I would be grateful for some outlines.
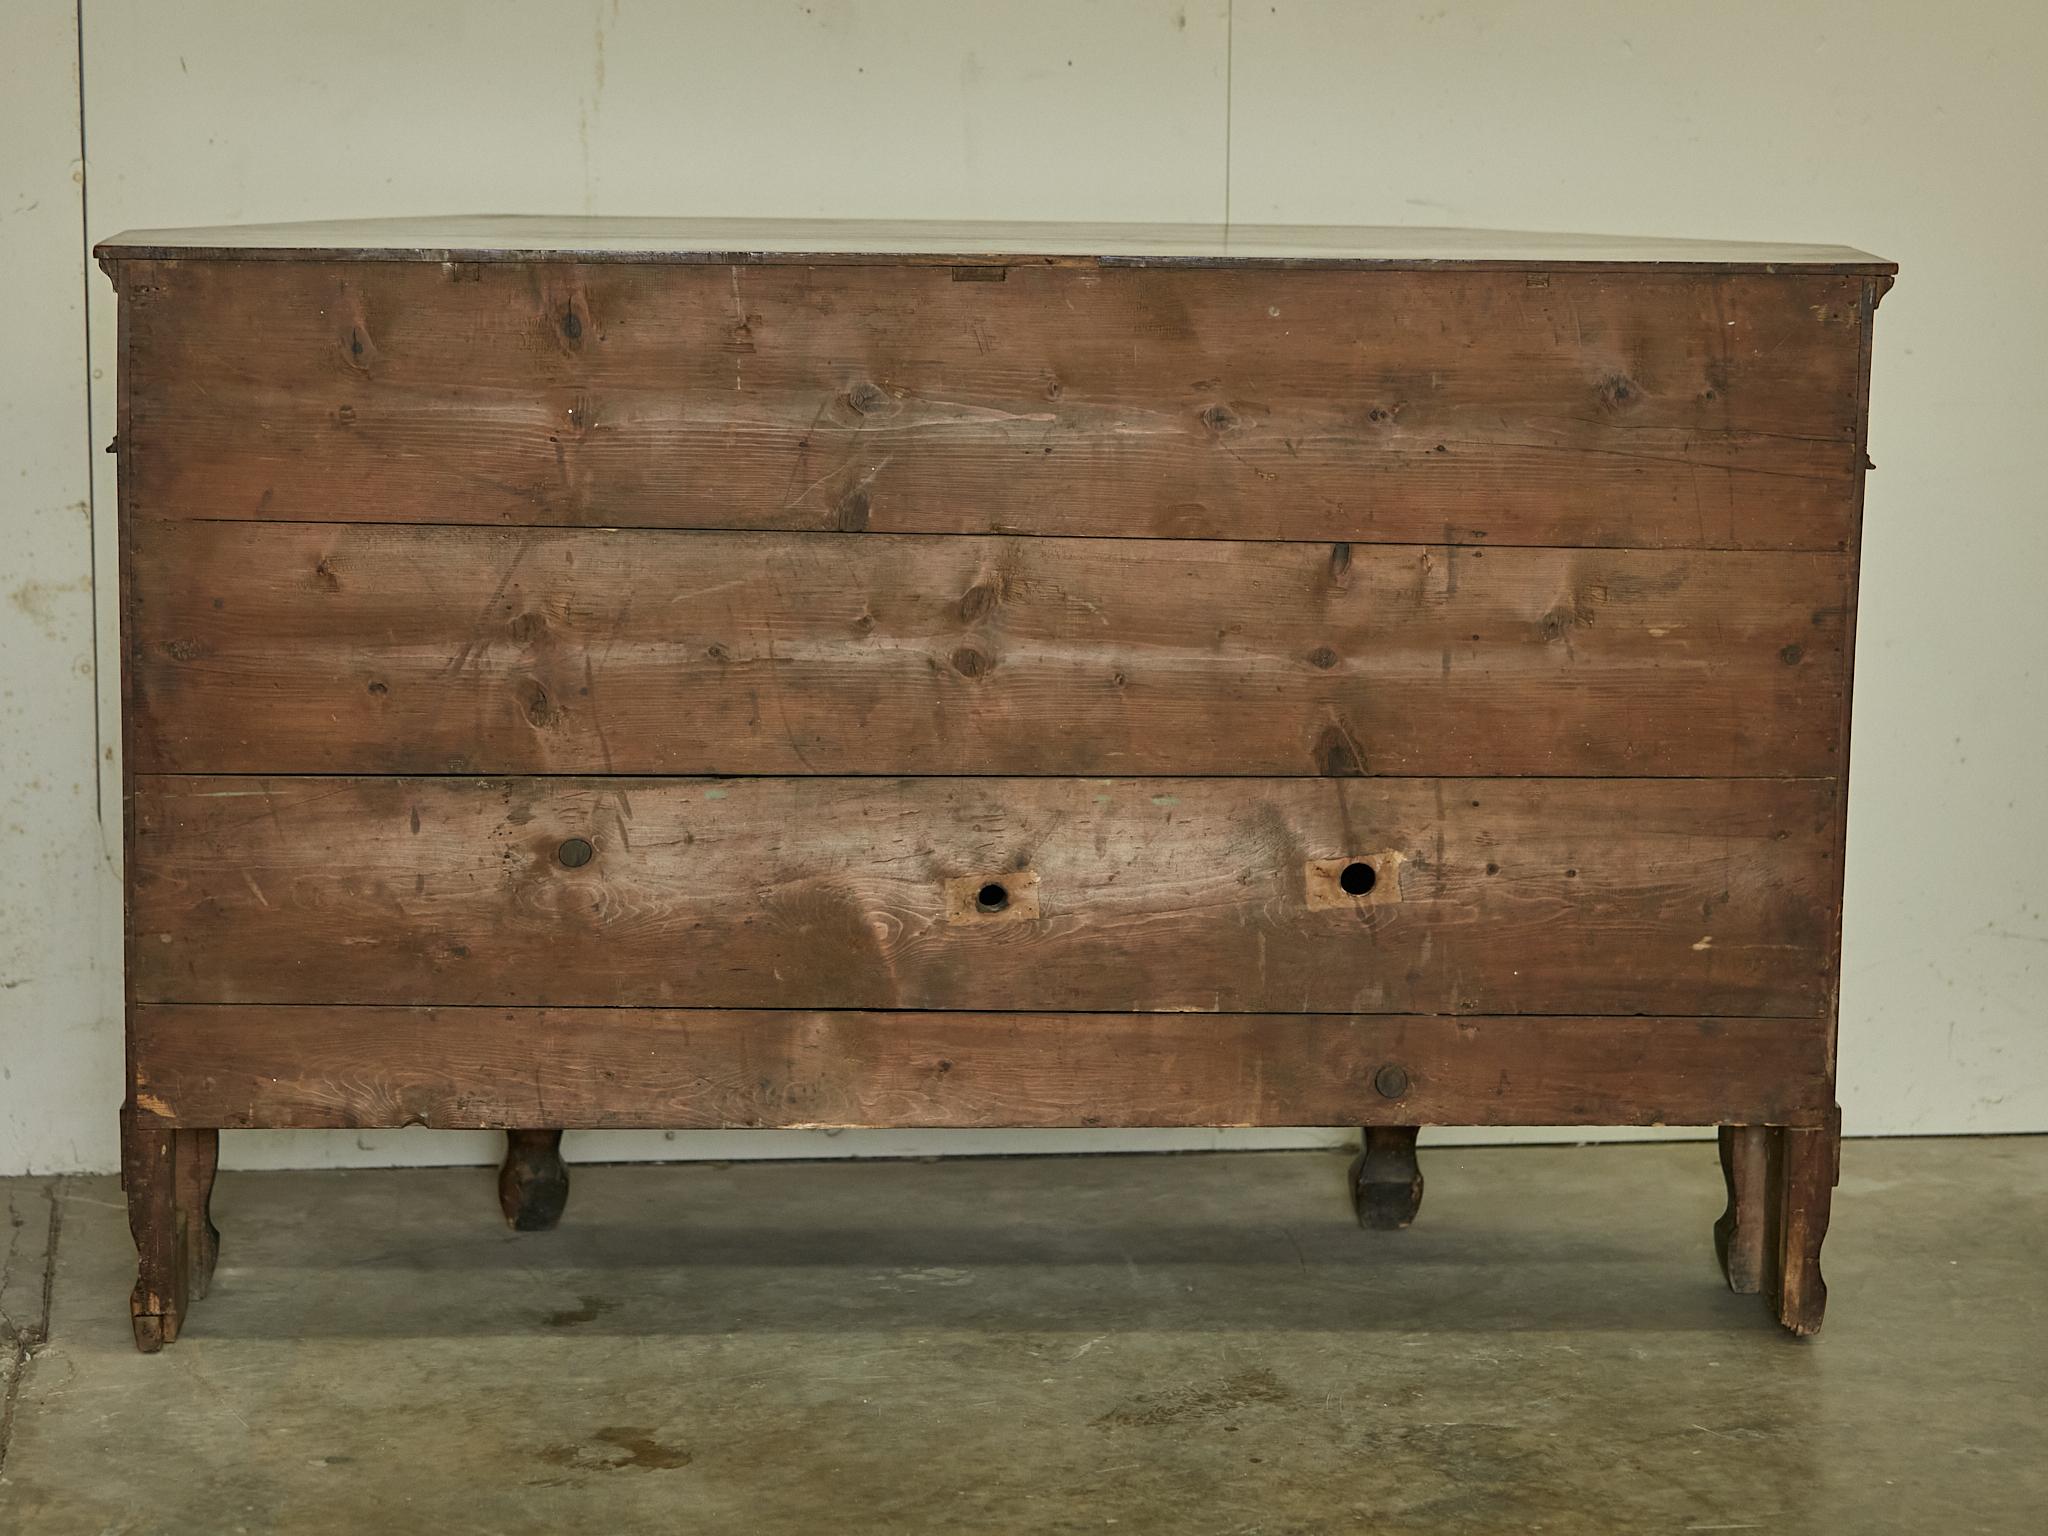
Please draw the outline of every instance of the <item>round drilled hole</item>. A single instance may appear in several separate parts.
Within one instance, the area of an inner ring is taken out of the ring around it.
[[[1376,872],[1372,865],[1363,861],[1355,861],[1346,865],[1339,874],[1339,883],[1342,891],[1354,896],[1362,896],[1372,891],[1377,881]]]
[[[1009,904],[1010,896],[1006,887],[1002,883],[990,882],[980,887],[976,894],[976,906],[980,911],[990,913],[1003,911]]]
[[[590,842],[582,838],[571,838],[561,843],[558,849],[558,860],[564,866],[570,868],[580,867],[588,863],[594,855],[594,849]]]

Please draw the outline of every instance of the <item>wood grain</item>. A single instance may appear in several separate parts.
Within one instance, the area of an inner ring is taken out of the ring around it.
[[[1825,1025],[1820,1019],[1335,1017],[1318,1015],[1024,1014],[571,1009],[146,1006],[136,1009],[136,1099],[167,1124],[292,1127],[980,1127],[1406,1124],[1709,1123],[1732,1116],[1810,1123],[1826,1103]],[[1404,1066],[1412,1086],[1397,1106],[1376,1094],[1371,1079],[1388,1062]]]
[[[1124,773],[1828,776],[1840,765],[1847,557],[1833,555],[815,534],[140,522],[133,528],[130,654],[138,770],[328,773]]]
[[[1616,546],[1842,549],[1859,479],[1857,390],[1864,276],[1433,270],[1194,270],[1014,265],[969,282],[943,267],[173,261],[124,264],[133,399],[123,465],[140,504],[159,516]]]
[[[799,779],[499,779],[164,777],[136,781],[132,988],[141,1001],[1328,1012],[1818,1014],[1828,1003],[1826,960],[1836,894],[1833,783],[1807,780]],[[1303,863],[1362,850],[1402,853],[1400,902],[1314,911],[1305,902]],[[1040,916],[1030,922],[949,923],[948,881],[1035,872]],[[587,840],[596,856],[572,869],[559,856],[566,840]]]

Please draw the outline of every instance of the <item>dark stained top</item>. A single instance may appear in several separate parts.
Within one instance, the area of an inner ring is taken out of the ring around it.
[[[1267,265],[1272,266],[1425,268],[1449,265],[1548,269],[1658,266],[1681,270],[1762,271],[1790,268],[1837,273],[1891,274],[1896,265],[1849,247],[1406,227],[557,217],[484,215],[127,231],[96,247],[102,259],[271,259],[465,261],[533,260],[991,265],[1035,260],[1145,266]]]

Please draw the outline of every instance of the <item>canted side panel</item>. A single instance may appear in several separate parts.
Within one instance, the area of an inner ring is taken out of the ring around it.
[[[1825,1005],[1833,884],[1834,784],[1811,780],[781,779],[728,780],[158,777],[137,781],[133,993],[139,1001],[1023,1010],[1818,1015]]]
[[[140,520],[134,527],[132,657],[138,770],[339,773],[1125,774],[1830,776],[1841,762],[1845,555],[1044,538],[415,527]]]
[[[122,269],[132,331],[127,463],[140,505],[154,516],[1514,544],[1841,550],[1848,538],[1856,487],[1861,278],[1826,275],[1185,270],[1024,265],[956,273],[945,268],[135,261]]]
[[[138,1008],[137,1106],[167,1123],[213,1127],[499,1126],[736,1128],[835,1126],[976,1127],[1222,1125],[1813,1122],[1829,1105],[1822,1019],[1383,1017],[1284,1015],[905,1013],[640,1009],[238,1007],[147,1005]],[[1386,1067],[1400,1070],[1397,1098],[1378,1087]]]

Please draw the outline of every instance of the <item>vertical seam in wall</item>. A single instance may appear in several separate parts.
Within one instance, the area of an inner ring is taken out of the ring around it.
[[[1233,154],[1234,60],[1234,0],[1226,0],[1226,77],[1223,220],[1227,232],[1231,222],[1232,167]]]
[[[91,306],[93,265],[89,218],[84,89],[83,16],[84,0],[76,0],[74,11],[75,83],[78,114],[82,314],[84,332],[86,489],[88,576],[92,638],[92,674],[93,762],[96,822],[104,824],[104,788],[102,727],[99,587],[97,579],[97,522],[95,476]]]

